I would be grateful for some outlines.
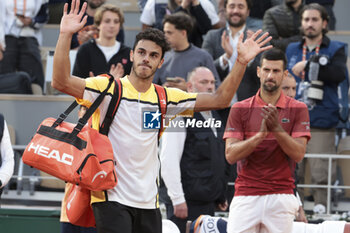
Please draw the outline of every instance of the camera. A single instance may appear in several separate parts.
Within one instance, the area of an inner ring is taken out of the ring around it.
[[[308,77],[311,84],[310,85],[307,92],[307,97],[313,100],[323,100],[323,93],[324,95],[323,86],[323,81],[318,80],[320,64],[322,66],[328,64],[328,57],[324,55],[314,55],[310,57],[309,62],[309,66]]]

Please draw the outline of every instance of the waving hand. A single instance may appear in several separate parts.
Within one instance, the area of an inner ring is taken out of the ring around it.
[[[61,18],[60,31],[62,33],[68,33],[73,34],[77,32],[81,29],[82,29],[85,24],[87,20],[87,16],[83,17],[84,14],[86,10],[87,5],[86,1],[83,5],[80,11],[79,12],[80,0],[72,0],[70,12],[68,13],[67,14],[68,8],[68,4],[67,2],[64,6],[64,10],[62,20]]]
[[[247,39],[243,42],[243,33],[240,35],[239,40],[237,45],[237,49],[239,62],[246,64],[261,52],[265,51],[272,48],[272,45],[267,46],[263,47],[265,45],[269,42],[272,38],[267,32],[258,38],[257,37],[261,34],[262,30],[258,30],[258,31],[254,33],[251,37]]]

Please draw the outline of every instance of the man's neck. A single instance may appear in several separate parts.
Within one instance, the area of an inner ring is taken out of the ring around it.
[[[153,76],[149,78],[145,79],[140,78],[135,75],[134,71],[131,71],[130,76],[129,74],[128,78],[130,82],[137,91],[143,93],[147,91],[150,87],[152,83],[153,77]]]
[[[319,45],[322,41],[323,36],[321,33],[320,35],[314,38],[311,38],[305,37],[305,42],[307,46],[315,46]]]
[[[261,98],[265,103],[274,105],[275,106],[277,102],[280,97],[281,93],[281,89],[279,89],[273,92],[269,92],[262,89],[261,88],[260,95]]]
[[[95,13],[97,9],[92,9],[91,6],[90,8],[88,4],[86,11],[86,14],[92,17],[94,17]]]
[[[190,45],[190,44],[187,40],[185,41],[184,42],[179,44],[179,45],[174,48],[174,51],[180,52],[186,50]]]
[[[241,30],[242,30],[242,29],[245,25],[244,23],[243,25],[239,27],[235,27],[229,26],[231,33],[233,37]]]

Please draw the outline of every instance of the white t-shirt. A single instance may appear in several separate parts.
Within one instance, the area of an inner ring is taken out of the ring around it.
[[[150,25],[150,26],[154,25],[155,21],[156,21],[155,14],[155,2],[159,0],[148,0],[141,15],[140,20],[142,24]],[[200,3],[202,7],[207,14],[210,20],[211,20],[211,24],[214,25],[218,23],[219,22],[219,18],[214,6],[209,0],[199,0]]]
[[[112,46],[102,46],[97,43],[96,44],[100,50],[101,50],[105,57],[108,64],[109,61],[113,56],[114,55],[119,52],[120,46],[120,42],[116,41],[116,43]]]

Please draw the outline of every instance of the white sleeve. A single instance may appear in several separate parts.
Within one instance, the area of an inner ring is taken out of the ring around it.
[[[140,17],[140,20],[142,24],[145,24],[150,26],[154,25],[155,21],[155,0],[148,0],[145,5],[144,9]]]
[[[200,3],[202,7],[207,14],[210,20],[211,20],[211,24],[213,25],[217,24],[220,20],[213,4],[208,0],[200,0]]]
[[[181,181],[180,163],[184,147],[186,136],[186,129],[184,128],[176,129],[176,132],[169,132],[165,131],[162,136],[161,149],[160,148],[161,170],[161,175],[166,186],[168,191],[168,194],[171,200],[173,205],[177,205],[185,202],[185,199]],[[183,120],[183,117],[178,117],[172,121],[178,121]]]
[[[5,120],[4,125],[3,136],[1,141],[0,144],[1,152],[2,164],[0,168],[0,179],[2,183],[2,184],[1,188],[7,184],[13,174],[14,166],[14,156],[13,149],[11,145],[10,138],[6,122]]]
[[[0,45],[1,45],[4,50],[5,48],[5,18],[5,4],[2,0],[0,3]]]

